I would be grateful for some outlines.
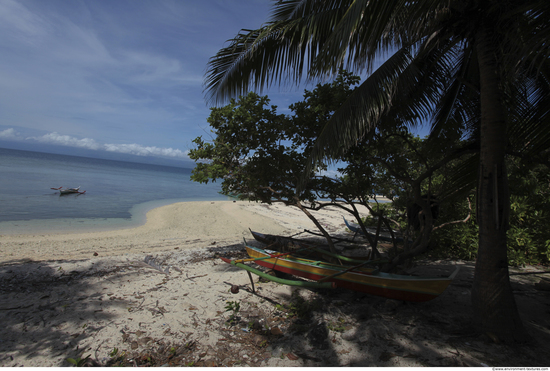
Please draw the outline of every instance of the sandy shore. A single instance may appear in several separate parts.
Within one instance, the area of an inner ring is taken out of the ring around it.
[[[145,225],[135,228],[101,232],[10,235],[2,236],[0,244],[0,262],[13,262],[80,259],[122,255],[138,253],[150,254],[175,248],[186,249],[216,245],[241,243],[243,237],[250,237],[249,228],[262,230],[266,233],[281,233],[291,229],[300,229],[303,225],[312,228],[313,224],[307,220],[303,223],[297,218],[297,224],[293,225],[292,218],[281,224],[266,215],[270,214],[265,207],[255,203],[243,202],[219,201],[217,202],[182,202],[154,209],[147,213],[147,221]],[[271,207],[278,210],[280,206]]]
[[[91,258],[95,256],[105,257],[139,253],[149,254],[169,250],[175,248],[187,249],[217,245],[229,245],[242,243],[243,238],[252,238],[248,228],[265,233],[289,235],[306,229],[315,230],[314,224],[300,210],[279,204],[269,205],[240,201],[218,201],[214,202],[183,202],[157,208],[148,212],[146,224],[136,228],[98,232],[6,235],[1,235],[0,246],[0,263]],[[336,208],[328,208],[316,213],[317,218],[332,231],[339,229],[343,231],[345,226],[342,217],[344,213]]]
[[[544,366],[547,359],[533,348],[511,351],[458,332],[461,323],[467,322],[473,264],[469,262],[438,262],[409,272],[415,274],[448,275],[458,264],[464,268],[449,289],[437,299],[423,304],[407,304],[347,291],[326,293],[292,288],[272,283],[255,283],[256,293],[252,294],[249,278],[245,272],[223,262],[215,256],[242,254],[242,238],[252,239],[248,229],[274,234],[293,235],[307,229],[314,230],[314,224],[297,209],[244,202],[219,201],[178,203],[149,211],[146,224],[136,228],[105,232],[60,234],[0,235],[0,319],[3,328],[0,340],[0,366],[68,366],[67,358],[87,357],[102,366],[114,361],[127,365],[296,366],[500,366],[513,359],[515,366]],[[530,311],[529,321],[540,327],[531,329],[543,337],[549,334],[545,320],[548,297],[540,298],[532,283],[522,278],[523,301],[517,304]],[[331,233],[346,234],[340,210],[328,209],[315,214]],[[239,312],[227,311],[228,305],[240,306]],[[239,293],[230,293],[233,285],[240,287]]]

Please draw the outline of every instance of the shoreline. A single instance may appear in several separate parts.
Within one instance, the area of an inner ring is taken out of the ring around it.
[[[308,229],[315,229],[314,224],[297,208],[276,204],[269,205],[245,201],[190,201],[171,204],[155,208],[147,212],[145,223],[136,227],[102,231],[83,231],[73,230],[69,232],[47,231],[39,231],[21,234],[1,234],[0,247],[0,265],[10,262],[85,259],[96,257],[119,256],[135,253],[153,253],[170,250],[177,248],[182,250],[203,247],[240,244],[244,238],[251,239],[249,228],[263,233],[288,235]],[[334,208],[327,208],[315,213],[320,221],[331,231],[345,228],[342,217],[343,212]]]
[[[129,210],[131,218],[67,218],[45,219],[31,219],[7,221],[0,221],[0,236],[30,235],[41,234],[66,234],[85,233],[106,232],[137,228],[146,224],[147,220],[147,214],[152,210],[162,207],[181,203],[198,202],[236,202],[263,205],[260,203],[249,201],[241,201],[233,200],[228,195],[226,200],[214,199],[216,200],[194,200],[168,199],[149,201],[135,205]],[[378,197],[377,201],[383,204],[391,201],[388,198]],[[280,204],[274,204],[275,206],[289,208]],[[369,211],[365,209],[365,215]]]
[[[161,207],[184,202],[218,202],[226,200],[187,200],[186,199],[166,199],[150,201],[145,202],[135,205],[129,210],[130,218],[67,218],[45,219],[33,219],[6,221],[0,222],[0,235],[11,235],[46,234],[61,234],[114,231],[118,230],[134,228],[144,225],[147,220],[147,213],[152,210]]]

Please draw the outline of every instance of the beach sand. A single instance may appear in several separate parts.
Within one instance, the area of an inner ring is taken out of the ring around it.
[[[548,347],[550,334],[546,311],[550,302],[548,292],[535,289],[541,276],[514,276],[513,284],[525,323],[540,345],[512,349],[465,331],[469,317],[473,263],[460,261],[423,262],[410,269],[411,274],[447,275],[459,264],[461,272],[444,294],[430,302],[415,304],[383,299],[349,291],[321,291],[298,289],[269,282],[260,284],[254,276],[256,293],[252,293],[247,273],[223,262],[217,256],[243,256],[242,239],[252,240],[249,229],[271,234],[306,236],[304,229],[315,230],[313,223],[298,209],[277,205],[265,205],[240,201],[178,203],[148,211],[146,224],[136,228],[104,232],[0,235],[0,318],[3,330],[0,339],[0,366],[69,366],[68,358],[89,358],[98,365],[120,363],[125,365],[276,366],[548,366]],[[331,233],[351,238],[345,229],[340,209],[334,208],[314,213]],[[238,293],[231,293],[231,286],[239,287]]]

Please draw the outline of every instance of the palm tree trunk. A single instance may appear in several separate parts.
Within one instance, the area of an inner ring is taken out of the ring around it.
[[[472,290],[472,298],[474,321],[476,328],[493,339],[505,342],[525,342],[528,338],[520,317],[510,284],[508,267],[506,234],[508,225],[509,206],[509,190],[505,165],[506,133],[506,113],[500,98],[499,86],[500,76],[498,63],[496,41],[491,35],[490,27],[485,27],[478,34],[476,39],[480,73],[481,109],[480,145],[481,143],[478,196],[479,247]]]

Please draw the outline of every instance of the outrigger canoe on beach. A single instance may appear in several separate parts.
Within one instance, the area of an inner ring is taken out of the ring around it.
[[[363,231],[359,225],[353,225],[351,224],[343,217],[346,226],[350,231],[356,233],[354,234],[359,234],[364,235]],[[378,240],[388,242],[392,242],[392,240],[391,236],[387,233],[385,234],[381,234],[378,236]],[[395,237],[395,241],[398,243],[403,243],[404,241],[405,240],[401,237]],[[375,233],[368,233],[372,238],[373,238],[377,237]]]
[[[459,267],[449,277],[422,277],[392,274],[380,272],[377,268],[367,266],[376,264],[376,261],[368,261],[355,265],[339,265],[295,257],[292,253],[281,253],[248,245],[245,240],[245,247],[250,259],[231,260],[222,258],[226,262],[271,280],[279,282],[276,278],[267,275],[262,272],[243,263],[252,261],[258,265],[278,271],[313,280],[312,282],[285,280],[290,282],[280,282],[286,284],[296,282],[295,286],[322,287],[339,287],[392,299],[417,302],[427,301],[436,298],[443,292],[458,273]],[[333,286],[326,286],[331,282]]]
[[[311,243],[289,237],[271,235],[253,231],[249,229],[255,240],[268,246],[268,248],[280,252],[288,252],[292,253],[297,257],[318,260],[324,260],[328,262],[336,263],[339,261],[359,264],[369,259],[369,257],[357,257],[353,258],[333,253],[328,250],[328,246],[324,246]]]

